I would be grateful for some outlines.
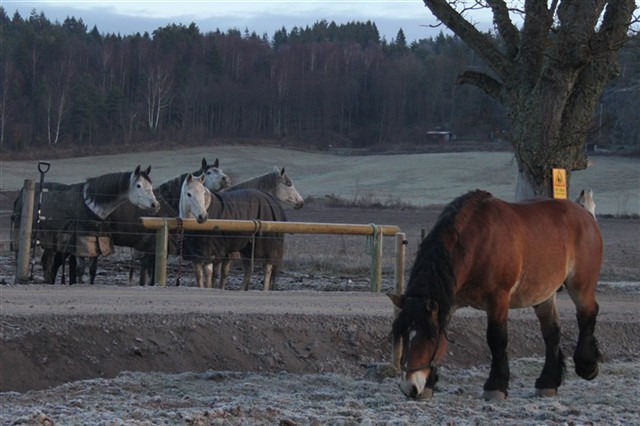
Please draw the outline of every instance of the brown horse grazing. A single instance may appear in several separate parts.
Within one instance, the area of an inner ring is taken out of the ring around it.
[[[595,291],[600,271],[603,247],[598,225],[590,213],[576,202],[565,200],[534,200],[511,204],[478,189],[457,198],[444,209],[433,228],[420,245],[405,293],[401,296],[388,294],[399,311],[391,329],[395,346],[402,351],[400,388],[407,397],[418,399],[431,397],[437,379],[436,364],[445,357],[447,346],[447,326],[455,310],[460,307],[469,306],[486,311],[488,320],[486,336],[492,357],[490,373],[484,387],[484,399],[504,399],[508,395],[509,371],[506,349],[508,340],[507,323],[509,309],[533,306],[540,323],[546,349],[545,364],[535,386],[538,395],[551,396],[556,394],[564,374],[564,358],[559,346],[560,334],[559,316],[556,306],[556,291],[563,283],[576,307],[579,330],[578,342],[573,356],[576,374],[587,380],[594,379],[598,373],[599,350],[594,334],[598,305],[595,299]]]

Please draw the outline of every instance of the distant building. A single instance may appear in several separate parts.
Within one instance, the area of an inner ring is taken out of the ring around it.
[[[449,142],[456,139],[456,135],[450,131],[443,131],[437,130],[435,131],[427,131],[426,134],[428,142]]]

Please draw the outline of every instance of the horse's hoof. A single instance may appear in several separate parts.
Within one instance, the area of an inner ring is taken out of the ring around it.
[[[507,395],[506,394],[506,393],[499,390],[494,390],[492,391],[484,391],[483,395],[483,399],[487,401],[498,401],[505,400]]]
[[[590,369],[586,368],[580,368],[576,365],[575,369],[577,374],[584,379],[589,381],[594,379],[598,376],[599,372],[599,365],[597,364],[596,363],[595,368]]]
[[[536,388],[535,392],[536,396],[541,397],[553,397],[557,395],[557,388],[550,388],[544,389]]]

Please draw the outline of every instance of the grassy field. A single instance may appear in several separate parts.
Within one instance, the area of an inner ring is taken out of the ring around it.
[[[510,201],[515,193],[516,167],[514,156],[507,152],[476,152],[424,154],[353,156],[301,152],[269,147],[237,146],[194,147],[178,151],[162,151],[52,160],[46,180],[73,184],[89,177],[116,171],[133,170],[136,165],[152,165],[151,178],[158,184],[183,172],[197,169],[203,156],[209,161],[219,158],[222,169],[236,182],[271,171],[274,165],[284,166],[300,193],[305,197],[323,197],[330,194],[353,201],[368,201],[375,200],[390,204],[400,203],[418,206],[445,204],[466,191],[481,188]],[[589,169],[572,174],[570,197],[574,199],[582,188],[593,188],[598,214],[628,215],[640,213],[640,159],[596,156],[592,158],[593,165]],[[37,161],[2,162],[0,169],[0,190],[18,190],[26,179],[39,180]],[[2,210],[12,207],[2,205]]]

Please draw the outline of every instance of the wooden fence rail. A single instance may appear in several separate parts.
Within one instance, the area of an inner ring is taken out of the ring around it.
[[[373,243],[371,277],[371,291],[381,291],[382,260],[382,244],[384,236],[396,236],[396,257],[394,278],[396,293],[401,294],[404,281],[405,235],[398,226],[392,225],[291,222],[248,220],[230,220],[210,219],[202,223],[197,223],[195,219],[183,219],[183,229],[191,231],[208,231],[263,232],[314,234],[360,235],[373,237]],[[141,217],[144,228],[157,231],[156,246],[156,267],[155,271],[156,283],[160,285],[166,285],[166,276],[168,237],[168,232],[178,229],[178,218]]]

